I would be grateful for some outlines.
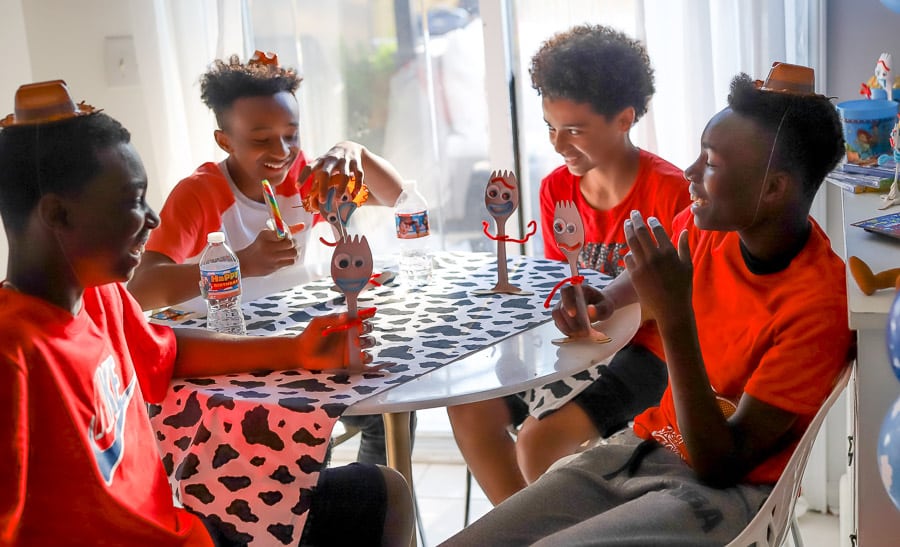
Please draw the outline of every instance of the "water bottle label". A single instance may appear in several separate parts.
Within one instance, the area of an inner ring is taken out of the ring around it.
[[[201,291],[204,297],[214,299],[229,298],[240,294],[240,275],[239,266],[234,266],[225,270],[207,271],[201,271]]]
[[[414,239],[427,236],[430,234],[429,228],[428,213],[427,210],[413,213],[396,213],[395,216],[397,237],[401,239]]]

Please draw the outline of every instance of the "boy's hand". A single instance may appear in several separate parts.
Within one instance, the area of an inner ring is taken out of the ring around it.
[[[242,275],[248,277],[264,276],[295,263],[298,258],[298,253],[295,240],[288,238],[280,239],[275,231],[266,228],[260,232],[254,242],[247,247],[237,252]]]
[[[326,153],[305,166],[301,172],[298,180],[304,183],[311,174],[317,178],[320,204],[326,202],[329,188],[334,187],[338,196],[342,195],[346,190],[352,174],[357,181],[364,181],[364,174],[362,165],[363,149],[362,145],[349,141],[344,141],[336,144]],[[353,198],[360,190],[363,185],[359,184],[354,190],[350,197]]]
[[[346,313],[328,315],[313,318],[304,331],[296,337],[298,359],[302,367],[309,370],[323,370],[348,368],[350,362],[349,353],[353,337],[358,337],[359,344],[356,349],[362,353],[362,363],[367,364],[372,361],[372,356],[365,350],[374,346],[375,342],[374,337],[365,335],[373,330],[371,324],[366,321],[374,315],[375,308],[368,308],[359,312],[360,327],[356,329],[344,329],[336,328],[347,324],[348,320]]]
[[[650,217],[646,224],[638,211],[632,211],[630,219],[625,222],[624,230],[627,243],[630,249],[624,260],[632,283],[639,297],[642,306],[658,321],[670,316],[675,312],[689,308],[692,304],[692,265],[688,241],[687,232],[683,231],[679,237],[677,251],[662,226],[656,218]]]
[[[575,287],[567,286],[560,290],[560,300],[553,309],[552,316],[556,325],[562,333],[570,337],[584,332],[584,325],[578,320],[575,292]],[[616,309],[613,302],[605,296],[603,292],[584,283],[582,287],[589,317],[591,323],[608,319]]]

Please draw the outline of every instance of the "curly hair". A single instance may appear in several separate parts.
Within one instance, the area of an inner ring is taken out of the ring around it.
[[[759,90],[749,76],[742,73],[733,78],[727,104],[736,113],[752,119],[775,139],[772,167],[790,172],[801,180],[807,197],[812,200],[826,175],[836,166],[843,156],[845,148],[842,128],[837,110],[827,96],[814,94],[800,94]]]
[[[584,24],[557,34],[545,41],[531,60],[530,73],[533,87],[539,95],[553,99],[560,98],[591,105],[595,112],[604,116],[609,120],[629,105],[635,109],[635,122],[647,111],[649,101],[655,91],[653,71],[646,50],[640,42],[630,38],[623,33],[607,26]]]
[[[97,152],[130,142],[130,133],[117,121],[103,112],[97,112],[92,114],[39,125],[11,126],[0,131],[0,213],[7,231],[18,234],[24,229],[28,218],[42,196],[49,193],[64,195],[76,195],[100,172],[101,166]]]
[[[226,61],[219,59],[213,62],[209,70],[201,76],[200,83],[202,100],[215,114],[219,126],[223,127],[223,115],[233,104],[238,99],[246,97],[271,96],[283,91],[294,93],[303,79],[292,69],[247,63],[241,63],[238,55],[233,55]]]

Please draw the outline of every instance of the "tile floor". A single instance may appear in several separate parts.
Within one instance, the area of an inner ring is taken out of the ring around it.
[[[419,537],[419,546],[435,546],[461,529],[464,521],[466,466],[454,442],[445,410],[441,408],[417,412],[418,422],[413,459],[413,479],[425,532],[424,542]],[[805,545],[819,547],[839,547],[839,521],[838,516],[809,511],[798,517]],[[358,444],[358,436],[337,447],[333,455],[333,465],[340,465],[354,460]],[[471,507],[471,520],[475,520],[490,509],[491,505],[474,480]]]

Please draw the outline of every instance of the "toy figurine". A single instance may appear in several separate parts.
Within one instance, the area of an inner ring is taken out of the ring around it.
[[[370,280],[373,270],[373,260],[370,247],[365,236],[353,236],[339,239],[336,243],[331,263],[331,271],[332,279],[346,298],[348,315],[347,328],[351,330],[349,353],[350,360],[349,367],[349,373],[357,373],[362,372],[364,368],[360,358],[360,344],[359,337],[363,334],[360,329],[362,322],[358,308],[358,297],[360,293]]]
[[[309,212],[314,213],[318,212],[334,229],[339,239],[347,237],[347,225],[353,212],[368,199],[369,192],[365,184],[358,184],[355,176],[351,175],[344,193],[338,196],[334,186],[328,189],[324,203],[319,201],[319,185],[323,181],[316,179],[308,195],[303,201],[304,208]],[[327,245],[334,245],[322,240]],[[342,175],[333,175],[337,177]]]
[[[529,295],[534,293],[523,290],[509,282],[508,275],[506,253],[506,242],[525,243],[536,231],[537,226],[535,220],[528,223],[529,232],[521,239],[513,239],[505,234],[505,223],[517,208],[519,201],[519,193],[517,179],[514,173],[510,171],[493,171],[485,188],[485,205],[489,213],[494,220],[497,227],[497,236],[491,235],[488,231],[489,222],[483,221],[483,231],[487,237],[497,242],[497,263],[498,281],[492,289],[483,289],[472,291],[473,295],[504,294],[510,294]]]
[[[883,203],[879,209],[886,209],[894,205],[900,204],[900,188],[898,188],[900,177],[900,115],[898,115],[898,121],[894,126],[891,132],[890,141],[893,151],[893,159],[895,163],[893,184],[892,182],[888,194],[881,196]]]
[[[544,306],[548,307],[555,291],[568,281],[574,285],[577,311],[584,328],[580,333],[569,337],[551,340],[554,344],[559,345],[579,340],[588,340],[600,343],[608,343],[612,339],[605,334],[593,328],[589,319],[583,290],[581,285],[584,279],[579,273],[577,261],[584,242],[584,234],[583,223],[578,210],[573,202],[569,201],[556,202],[553,227],[557,246],[567,258],[572,275],[557,284],[546,300]]]
[[[892,83],[890,77],[892,58],[891,54],[887,53],[882,53],[877,61],[875,69],[875,76],[877,83],[886,91],[886,100],[892,100]]]
[[[868,296],[881,289],[894,288],[900,290],[900,268],[893,268],[877,273],[873,273],[870,267],[863,261],[855,256],[848,257],[848,265],[852,276],[863,293]]]

